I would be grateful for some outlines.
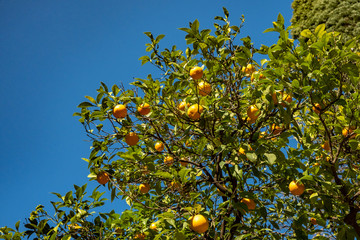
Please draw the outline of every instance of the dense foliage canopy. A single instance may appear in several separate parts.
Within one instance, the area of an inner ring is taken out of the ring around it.
[[[49,214],[40,204],[25,223],[26,232],[19,231],[19,221],[13,229],[5,227],[0,229],[2,239],[19,239],[25,236],[35,236],[40,239],[270,239],[353,239],[360,234],[358,215],[360,211],[359,188],[360,131],[359,76],[360,59],[358,38],[344,42],[341,35],[325,31],[325,25],[318,26],[314,31],[304,30],[297,41],[289,38],[290,27],[286,29],[281,15],[266,32],[276,32],[280,35],[276,44],[256,49],[248,36],[239,39],[241,26],[230,26],[228,12],[224,8],[224,17],[216,17],[215,31],[200,28],[197,19],[187,28],[181,28],[186,34],[187,49],[183,51],[174,47],[162,49],[158,44],[164,35],[155,36],[147,32],[150,42],[145,50],[150,54],[140,58],[143,64],[152,63],[158,71],[157,77],[149,74],[146,79],[135,79],[132,90],[128,90],[120,84],[109,87],[103,82],[94,97],[87,96],[87,101],[80,104],[77,115],[92,143],[92,150],[87,160],[91,178],[106,186],[111,193],[111,201],[125,200],[130,208],[120,214],[115,212],[99,213],[96,208],[106,203],[98,189],[86,195],[86,185],[62,195],[56,193],[59,200],[53,203],[55,214]]]
[[[324,23],[328,31],[336,31],[342,33],[344,37],[348,39],[360,35],[360,0],[294,0],[292,4],[293,14],[291,21],[294,26],[292,33],[295,38],[298,38],[302,30],[307,29],[314,30],[319,25]]]

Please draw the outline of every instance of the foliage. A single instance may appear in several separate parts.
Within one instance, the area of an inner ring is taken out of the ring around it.
[[[42,239],[140,239],[143,232],[147,239],[307,239],[354,239],[360,232],[357,217],[360,210],[358,177],[360,152],[359,55],[359,41],[354,39],[344,43],[339,35],[324,30],[324,25],[318,26],[314,31],[304,30],[296,43],[288,37],[290,28],[285,29],[283,16],[279,15],[272,27],[264,32],[279,32],[277,44],[255,49],[249,37],[239,39],[241,26],[230,26],[228,12],[224,7],[224,17],[216,17],[214,34],[208,29],[200,30],[198,21],[191,22],[189,28],[181,28],[186,34],[187,49],[183,52],[175,47],[161,50],[159,44],[164,35],[154,36],[150,33],[144,33],[151,39],[146,49],[150,54],[140,58],[143,64],[152,63],[160,72],[159,78],[148,75],[147,79],[137,79],[131,84],[136,87],[131,91],[115,85],[110,88],[102,82],[95,98],[87,96],[88,101],[80,103],[78,116],[92,142],[92,150],[87,160],[91,179],[106,170],[111,179],[106,185],[112,200],[125,199],[130,208],[120,215],[115,213],[95,213],[93,209],[106,201],[96,189],[89,198],[85,198],[85,185],[63,196],[56,194],[61,201],[54,203],[55,215],[50,217],[41,205],[32,213],[26,225],[27,232],[16,230],[5,227],[1,229],[3,239],[16,239],[33,234]],[[202,234],[190,230],[188,219],[198,214],[209,220],[209,229]],[[191,120],[186,113],[188,106],[183,110],[176,108],[183,101],[204,107],[199,120]],[[113,118],[112,111],[117,104],[125,104],[128,112],[125,118]],[[204,66],[203,79],[195,80],[188,75],[193,66]],[[297,191],[297,196],[290,194],[289,183],[295,180],[305,185],[305,192]],[[199,81],[205,81],[211,85],[211,93],[201,97],[197,88]],[[130,132],[136,132],[140,140],[135,146],[127,146],[125,136]],[[136,108],[146,102],[151,108],[150,114],[140,115]],[[138,185],[147,183],[151,187],[149,193],[141,193]],[[154,147],[157,142],[162,142],[166,148],[158,152]],[[342,135],[343,128],[350,126],[351,130]],[[327,140],[329,152],[321,147]],[[156,223],[156,228],[150,228],[151,223]],[[248,117],[248,106],[252,106]],[[252,69],[258,70],[251,76]]]
[[[292,4],[293,14],[291,21],[294,26],[292,33],[294,38],[298,38],[302,30],[307,29],[314,30],[317,25],[325,24],[328,31],[334,31],[341,32],[346,40],[347,39],[360,35],[360,0],[294,0]]]

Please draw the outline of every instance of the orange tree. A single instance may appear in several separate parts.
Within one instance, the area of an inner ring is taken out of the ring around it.
[[[282,15],[267,32],[276,32],[280,35],[277,44],[255,48],[249,37],[238,39],[241,26],[230,26],[228,12],[224,7],[224,17],[216,17],[214,34],[208,29],[200,30],[198,20],[193,21],[188,28],[181,28],[186,34],[187,50],[181,51],[174,46],[170,49],[161,49],[158,44],[164,35],[155,37],[150,33],[144,33],[151,39],[146,49],[150,54],[140,58],[143,64],[151,62],[159,71],[158,78],[148,74],[147,79],[136,79],[133,90],[126,90],[121,86],[114,85],[111,89],[102,83],[95,96],[80,104],[78,116],[92,142],[92,150],[87,160],[91,178],[106,186],[111,195],[111,200],[124,199],[130,208],[122,213],[95,213],[93,209],[105,204],[101,194],[96,188],[91,195],[85,196],[86,186],[78,187],[64,195],[56,194],[60,201],[52,203],[56,213],[50,216],[40,204],[27,220],[24,232],[19,231],[19,221],[14,229],[1,227],[2,239],[16,239],[32,235],[42,239],[295,239],[353,239],[360,236],[360,228],[357,217],[360,210],[359,197],[360,120],[359,89],[359,42],[357,38],[344,42],[339,34],[325,31],[323,24],[312,31],[304,30],[296,43],[288,37],[290,28],[285,29]]]

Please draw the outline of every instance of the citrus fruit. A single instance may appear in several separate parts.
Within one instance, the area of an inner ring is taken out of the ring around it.
[[[208,221],[203,215],[199,214],[189,218],[190,224],[190,229],[198,233],[203,233],[207,231],[209,227],[209,223]]]
[[[178,105],[178,109],[182,111],[184,111],[187,105],[188,108],[189,106],[190,108],[190,104],[183,101]]]
[[[157,229],[157,224],[155,223],[151,223],[150,227],[148,227],[152,230],[156,231]]]
[[[257,106],[256,105],[252,105],[248,107],[247,112],[248,117],[253,120],[255,119],[256,120],[258,118],[259,114],[259,110]]]
[[[202,78],[203,74],[203,69],[201,67],[195,66],[197,67],[193,67],[190,71],[190,75],[194,80],[198,80],[198,79]]]
[[[292,181],[291,183],[290,181],[289,188],[290,192],[294,195],[299,196],[305,191],[305,187],[304,184],[297,183],[296,181]]]
[[[199,94],[202,96],[206,96],[210,94],[211,90],[211,85],[209,83],[202,81],[198,84]]]
[[[245,155],[245,149],[241,147],[240,146],[238,153],[241,155]]]
[[[345,137],[346,137],[350,134],[355,130],[355,127],[353,126],[349,127],[345,127],[342,131],[342,135]],[[355,134],[351,136],[350,139],[355,138],[356,136],[356,134]]]
[[[248,198],[244,198],[239,202],[246,204],[249,211],[250,210],[254,210],[256,206],[255,202],[254,201],[254,200]]]
[[[256,71],[255,67],[251,64],[249,64],[245,67],[242,67],[242,73],[243,71],[246,75],[250,75]]]
[[[291,103],[292,101],[292,96],[290,94],[284,93],[282,95],[282,100],[281,104],[283,107],[287,107],[286,106],[287,103]]]
[[[273,135],[277,135],[283,131],[283,127],[282,129],[281,127],[276,125],[277,124],[272,124],[271,129],[271,131]]]
[[[321,146],[325,151],[330,151],[330,146],[329,141],[325,141]]]
[[[203,107],[201,105],[195,104],[193,105],[191,105],[188,109],[187,114],[190,119],[194,120],[198,120],[200,118],[201,114],[203,111]]]
[[[145,240],[146,235],[143,233],[137,233],[136,235],[135,233],[134,239]]]
[[[317,220],[315,218],[311,217],[310,220],[310,222],[314,225],[318,224],[317,223]]]
[[[115,106],[113,110],[113,114],[116,119],[117,117],[117,119],[126,117],[127,113],[127,110],[125,105],[119,104]]]
[[[164,162],[167,166],[171,166],[172,165],[174,161],[173,157],[169,156],[167,156],[166,158],[165,156]]]
[[[139,139],[138,135],[134,132],[129,132],[125,137],[125,141],[129,146],[133,146],[137,144],[139,140]]]
[[[109,173],[102,171],[104,172],[100,172],[97,176],[97,179],[95,180],[97,180],[99,184],[107,184],[105,183],[109,182],[110,178],[108,174]]]
[[[151,109],[149,104],[148,103],[144,103],[140,105],[137,109],[140,115],[146,115],[150,113]]]
[[[319,103],[315,103],[313,107],[312,108],[315,113],[319,114],[321,110],[321,105]]]
[[[140,184],[139,187],[140,192],[144,194],[148,193],[150,189],[150,185],[147,183],[142,183],[144,184]]]
[[[156,151],[160,152],[164,150],[164,144],[161,142],[157,142],[155,145],[155,147]]]

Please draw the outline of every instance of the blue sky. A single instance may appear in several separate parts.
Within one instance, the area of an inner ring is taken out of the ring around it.
[[[144,78],[150,73],[157,72],[150,64],[142,66],[139,57],[146,55],[145,46],[149,39],[142,33],[148,31],[155,35],[166,34],[160,45],[169,48],[173,45],[185,50],[185,33],[177,29],[188,26],[189,22],[198,19],[200,23],[200,28],[212,28],[214,16],[221,15],[223,6],[229,10],[232,24],[240,24],[239,18],[243,14],[246,20],[242,33],[243,37],[249,35],[257,47],[261,44],[270,45],[276,42],[277,36],[271,33],[263,34],[264,29],[271,27],[280,12],[289,26],[292,13],[291,0],[265,1],[261,0],[245,1],[216,1],[208,0],[188,1],[171,1],[159,0],[155,1],[87,0],[74,1],[70,0],[53,1],[45,0],[2,0],[0,4],[0,102],[2,108],[0,122],[0,227],[5,226],[13,227],[18,220],[24,220],[38,204],[44,204],[51,213],[50,201],[58,200],[51,192],[63,194],[73,189],[73,184],[81,186],[87,182],[90,190],[99,185],[96,181],[89,182],[87,164],[81,158],[88,158],[90,145],[81,125],[72,114],[77,110],[76,105],[85,100],[84,95],[95,96],[101,80],[109,86],[122,82],[128,88],[135,77]],[[127,206],[123,201],[106,206],[120,213]]]

